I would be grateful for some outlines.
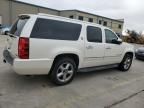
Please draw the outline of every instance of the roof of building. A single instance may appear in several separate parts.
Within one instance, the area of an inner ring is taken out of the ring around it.
[[[16,0],[12,0],[10,1],[15,1],[16,2],[25,4],[37,7],[42,8],[48,9],[51,10],[59,12],[66,11],[74,11],[87,14],[100,17],[112,20],[124,23],[124,19],[114,19],[102,16],[91,13],[79,10],[75,9],[67,10],[59,10],[46,7],[33,4],[22,1]]]
[[[64,11],[77,11],[78,12],[87,14],[100,17],[108,19],[113,20],[120,22],[122,22],[123,24],[124,20],[125,19],[114,19],[102,16],[91,13],[79,10],[75,9],[70,9],[72,10],[61,10]]]

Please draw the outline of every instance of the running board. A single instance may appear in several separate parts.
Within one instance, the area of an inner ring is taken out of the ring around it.
[[[118,67],[119,64],[112,64],[110,65],[98,66],[92,67],[82,68],[78,69],[78,72],[89,72],[99,70],[109,69]]]

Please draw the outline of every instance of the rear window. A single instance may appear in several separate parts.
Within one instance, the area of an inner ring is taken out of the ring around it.
[[[35,24],[31,34],[31,38],[49,39],[65,40],[78,40],[81,30],[82,26],[79,24],[72,23],[60,21],[53,20],[47,19],[38,18]]]
[[[21,33],[25,25],[28,20],[28,18],[19,18],[13,25],[10,31],[10,34],[12,34],[16,36],[20,36]]]

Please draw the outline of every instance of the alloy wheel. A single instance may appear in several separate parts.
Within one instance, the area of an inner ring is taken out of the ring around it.
[[[57,79],[61,82],[66,82],[70,80],[74,73],[74,68],[72,64],[67,62],[68,63],[64,63],[59,66],[57,70]]]

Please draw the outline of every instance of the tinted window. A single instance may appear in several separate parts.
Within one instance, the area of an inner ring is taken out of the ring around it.
[[[79,20],[83,20],[83,16],[79,16]]]
[[[19,21],[18,19],[12,27],[10,31],[10,34],[13,34],[17,36],[20,36],[21,33],[23,28],[28,20],[29,19],[19,19]]]
[[[93,22],[93,18],[89,18],[89,22]]]
[[[100,28],[96,27],[88,26],[87,29],[87,40],[90,42],[102,42],[102,32]]]
[[[121,29],[122,27],[121,23],[120,25],[119,23],[118,28]]]
[[[106,26],[107,26],[107,22],[105,20],[103,25]]]
[[[46,19],[39,19],[41,18],[37,19],[37,20],[33,29],[31,35],[32,38],[36,38],[51,39],[66,40],[78,40],[80,33],[81,29],[81,25],[79,24],[70,23],[66,22],[59,21]]]
[[[72,15],[70,16],[68,17],[72,19],[75,17]]]
[[[118,39],[118,37],[111,31],[106,29],[105,32],[106,39],[106,43],[112,43],[113,38],[114,39]]]
[[[102,22],[103,21],[99,20],[99,24],[102,24]]]

